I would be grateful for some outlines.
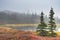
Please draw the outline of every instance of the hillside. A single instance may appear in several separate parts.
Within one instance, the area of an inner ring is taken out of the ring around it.
[[[38,23],[39,16],[35,14],[28,14],[15,12],[9,11],[1,11],[0,14],[0,23],[3,24],[19,24],[20,22],[20,24],[31,23],[29,24],[34,23]]]
[[[37,23],[35,24],[39,23],[40,17],[41,16],[36,14],[38,13],[22,13],[14,12],[6,10],[4,11],[0,11],[0,24],[30,24]],[[60,18],[56,17],[55,18],[56,23],[60,23]],[[45,15],[45,16],[45,20],[47,23],[48,19],[47,15]]]

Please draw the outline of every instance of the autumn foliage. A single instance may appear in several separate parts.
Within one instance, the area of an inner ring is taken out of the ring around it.
[[[27,31],[17,30],[9,28],[0,28],[0,40],[60,40],[60,37],[47,37],[39,36],[34,32]]]

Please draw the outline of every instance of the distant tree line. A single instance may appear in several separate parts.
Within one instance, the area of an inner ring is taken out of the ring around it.
[[[39,21],[38,22],[39,16],[35,14],[30,14],[20,13],[16,13],[10,12],[12,13],[6,12],[0,12],[0,23],[5,24],[3,23],[7,24],[5,23],[10,24],[20,24],[18,23],[25,24],[23,23],[27,24],[30,23],[30,24],[34,23],[38,23]]]
[[[39,23],[40,18],[39,20],[40,16],[41,15],[37,15],[37,13],[30,13],[32,14],[28,13],[21,13],[8,11],[0,11],[0,24],[25,24],[23,23],[28,24]],[[45,15],[44,18],[46,20],[43,20],[47,23],[48,23],[48,19],[49,19],[47,15]],[[60,23],[60,19],[57,17],[55,17],[55,19],[56,23]]]

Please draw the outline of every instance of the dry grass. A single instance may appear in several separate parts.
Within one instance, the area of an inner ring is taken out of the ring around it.
[[[0,40],[60,40],[60,37],[47,37],[37,36],[36,32],[29,31],[25,31],[19,30],[8,28],[2,28],[1,26],[0,31]],[[59,34],[60,32],[56,32]]]

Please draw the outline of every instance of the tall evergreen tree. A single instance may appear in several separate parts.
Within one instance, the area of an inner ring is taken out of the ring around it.
[[[44,13],[42,11],[41,13],[40,20],[40,24],[38,25],[37,30],[38,35],[43,36],[47,36],[48,34],[47,29],[46,31],[47,25],[44,21],[44,15],[43,17]]]
[[[50,19],[49,22],[49,26],[50,36],[56,36],[56,33],[54,32],[56,29],[56,23],[54,21],[54,14],[55,14],[53,10],[53,8],[51,8],[49,18]]]

